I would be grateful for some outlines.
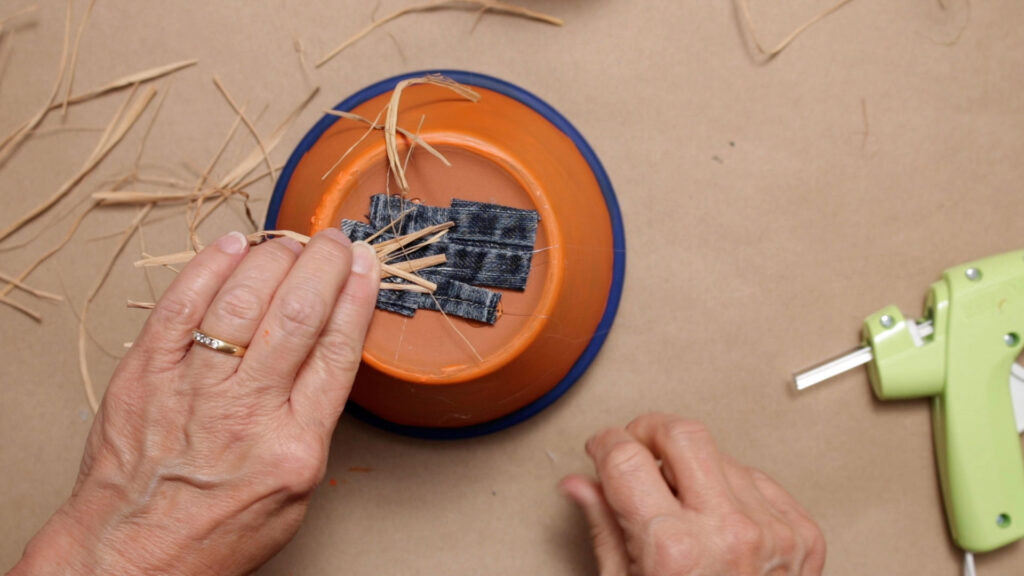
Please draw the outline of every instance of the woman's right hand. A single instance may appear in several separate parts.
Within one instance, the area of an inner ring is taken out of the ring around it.
[[[826,548],[821,531],[801,505],[772,479],[760,471],[744,466],[719,451],[709,432],[702,424],[663,414],[647,414],[636,419],[625,428],[611,428],[598,433],[587,442],[586,450],[595,463],[598,480],[575,474],[562,480],[562,489],[581,507],[590,525],[601,576],[783,576],[819,576],[823,570]]]

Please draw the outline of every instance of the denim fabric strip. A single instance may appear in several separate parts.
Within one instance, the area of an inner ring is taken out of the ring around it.
[[[424,278],[437,283],[437,289],[433,295],[415,292],[386,290],[379,293],[377,307],[389,311],[412,317],[417,309],[438,310],[438,303],[447,314],[494,325],[498,318],[497,307],[502,297],[499,293],[441,277],[433,277],[423,274]]]
[[[407,297],[412,293],[408,292],[389,290],[379,290],[376,307],[383,310],[397,313],[409,317],[413,317],[418,307],[418,301]]]
[[[448,314],[493,325],[498,319],[497,308],[501,299],[500,293],[477,287],[461,282],[447,279],[429,274],[424,269],[420,272],[423,277],[437,283],[438,287],[434,294],[407,293],[416,296],[418,308],[437,310],[437,304]]]
[[[448,243],[446,253],[448,263],[437,268],[443,270],[449,278],[473,285],[520,290],[524,290],[531,267],[532,251],[509,250],[496,247],[484,247],[453,242]]]
[[[407,201],[398,196],[380,194],[372,197],[368,217],[370,224],[348,220],[342,221],[342,228],[353,241],[366,239],[379,230],[384,229],[379,239],[384,240],[450,221],[455,225],[440,241],[417,251],[409,258],[416,258],[443,253],[447,260],[446,264],[419,271],[420,275],[439,286],[433,295],[414,292],[387,290],[379,292],[377,308],[412,317],[417,309],[437,310],[439,304],[445,313],[492,324],[498,319],[497,309],[501,294],[477,286],[521,290],[525,289],[532,263],[533,250],[539,218],[536,212],[497,205],[454,199],[451,208],[427,206]]]
[[[491,204],[452,199],[449,218],[456,224],[451,233],[451,241],[466,242],[477,242],[510,246],[516,246],[529,251],[533,250],[539,218],[537,211],[519,209]]]
[[[387,231],[399,235],[411,233],[433,225],[441,224],[450,221],[448,208],[428,206],[407,201],[398,196],[379,194],[372,197],[369,216],[370,225],[378,230],[391,226],[393,222],[395,230]]]
[[[375,233],[375,229],[369,224],[362,222],[344,219],[341,224],[341,228],[344,234],[353,242],[360,241],[364,241]]]

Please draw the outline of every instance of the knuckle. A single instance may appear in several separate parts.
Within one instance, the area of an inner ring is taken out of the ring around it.
[[[634,442],[619,442],[611,447],[607,452],[605,459],[605,465],[608,471],[615,475],[630,475],[640,469],[645,459],[646,453],[646,449],[639,444]]]
[[[598,449],[608,444],[612,440],[613,436],[614,430],[610,428],[605,428],[591,435],[587,440],[585,444],[586,451],[593,459],[596,455]]]
[[[649,429],[656,430],[662,421],[670,417],[661,413],[655,412],[650,412],[639,415],[632,420],[625,426],[626,431],[635,434],[640,431]]]
[[[351,248],[340,243],[336,240],[330,238],[322,234],[316,234],[304,251],[303,258],[308,260],[312,263],[319,267],[328,268],[339,268],[345,270],[350,266],[349,262],[351,258]]]
[[[370,290],[344,290],[339,299],[339,305],[346,309],[353,310],[372,310],[377,302],[377,297],[376,289]]]
[[[671,421],[665,425],[663,430],[666,440],[671,443],[692,443],[696,442],[707,443],[713,442],[711,434],[707,427],[701,422],[689,420],[676,419]]]
[[[595,549],[601,550],[606,549],[614,549],[617,545],[616,539],[617,535],[605,526],[598,524],[590,524],[589,529],[591,539],[594,544]]]
[[[607,443],[615,437],[617,430],[613,428],[605,428],[593,434],[589,441],[592,445],[602,445]]]
[[[304,496],[312,492],[319,483],[324,473],[326,461],[326,451],[323,446],[323,441],[309,434],[308,437],[283,444],[275,460],[274,465],[281,488],[288,493],[297,496]]]
[[[275,264],[290,266],[297,258],[296,252],[287,247],[285,243],[290,240],[283,238],[275,238],[252,249],[254,253],[257,251],[266,253],[267,257],[275,260]]]
[[[774,541],[776,550],[779,555],[784,558],[793,558],[801,555],[804,549],[802,540],[799,536],[795,527],[783,522],[778,522],[773,532]]]
[[[237,285],[226,292],[216,305],[217,312],[229,320],[248,325],[258,322],[263,317],[265,305],[262,298],[250,287],[246,285]]]
[[[322,230],[313,235],[311,239],[308,247],[317,248],[328,247],[339,252],[349,250],[351,246],[352,242],[347,235],[346,236],[340,228],[336,227],[335,228]]]
[[[350,243],[343,243],[339,240],[322,235],[318,235],[313,243],[313,247],[318,251],[324,251],[324,257],[335,263],[340,259],[350,257],[352,248]]]
[[[282,295],[279,305],[279,312],[278,316],[281,329],[287,334],[296,333],[304,336],[319,330],[325,316],[326,305],[322,297],[309,288],[301,287],[296,287]]]
[[[341,334],[332,334],[323,337],[319,350],[319,359],[330,371],[339,371],[343,374],[353,374],[358,370],[362,357],[362,347],[351,338]]]
[[[765,534],[762,528],[754,521],[742,513],[734,513],[725,517],[723,535],[725,548],[732,557],[744,558],[761,549],[765,541]]]
[[[815,521],[804,513],[787,506],[785,510],[785,515],[797,536],[809,547],[816,542],[824,542],[824,537],[819,527]]]
[[[151,315],[151,319],[160,326],[194,327],[198,325],[201,320],[201,314],[199,309],[195,304],[199,297],[193,290],[185,289],[179,293],[168,295],[159,300]]]
[[[304,496],[313,492],[319,484],[321,478],[321,474],[318,470],[308,466],[287,468],[292,473],[285,480],[283,487],[286,492],[292,495],[299,496]]]

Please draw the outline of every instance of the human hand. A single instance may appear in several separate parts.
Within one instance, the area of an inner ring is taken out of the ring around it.
[[[592,436],[585,446],[595,465],[599,482],[579,474],[562,479],[561,488],[581,507],[590,525],[601,576],[783,576],[820,576],[825,562],[825,543],[819,528],[804,509],[781,486],[760,471],[742,465],[718,451],[712,436],[702,424],[663,414],[647,414],[636,419],[625,428],[611,428]]]
[[[10,574],[88,573],[241,574],[250,572],[280,550],[298,530],[312,492],[324,474],[331,436],[349,393],[360,360],[364,336],[373,311],[379,280],[376,257],[369,245],[352,245],[338,229],[317,234],[306,247],[282,237],[250,249],[243,235],[232,232],[201,252],[184,268],[154,308],[139,337],[115,371],[89,435],[78,479],[71,497],[27,546],[23,559]],[[241,359],[191,342],[194,328],[232,343],[249,346]]]

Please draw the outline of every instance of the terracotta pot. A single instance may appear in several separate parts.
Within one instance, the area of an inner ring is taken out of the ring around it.
[[[501,317],[492,327],[420,309],[412,319],[378,310],[373,319],[348,411],[398,432],[431,437],[461,437],[494,431],[529,417],[556,399],[575,382],[598,351],[613,320],[621,291],[625,254],[621,222],[613,190],[596,156],[575,129],[549,106],[523,90],[494,78],[465,72],[440,71],[480,93],[480,101],[472,103],[443,88],[426,85],[409,86],[402,94],[398,125],[412,131],[423,121],[419,135],[452,162],[450,168],[421,148],[415,149],[408,165],[409,198],[430,205],[447,206],[453,197],[537,210],[541,220],[528,285],[524,292],[502,290]],[[383,133],[376,131],[359,143],[367,125],[326,115],[306,136],[291,157],[278,182],[267,217],[266,228],[290,229],[310,235],[343,219],[366,220],[370,196],[387,191],[387,163]],[[423,72],[387,79],[356,94],[335,107],[373,120],[385,105],[396,82]],[[409,143],[399,136],[403,154]],[[347,150],[346,158],[332,169]],[[398,193],[392,180],[390,192]]]

